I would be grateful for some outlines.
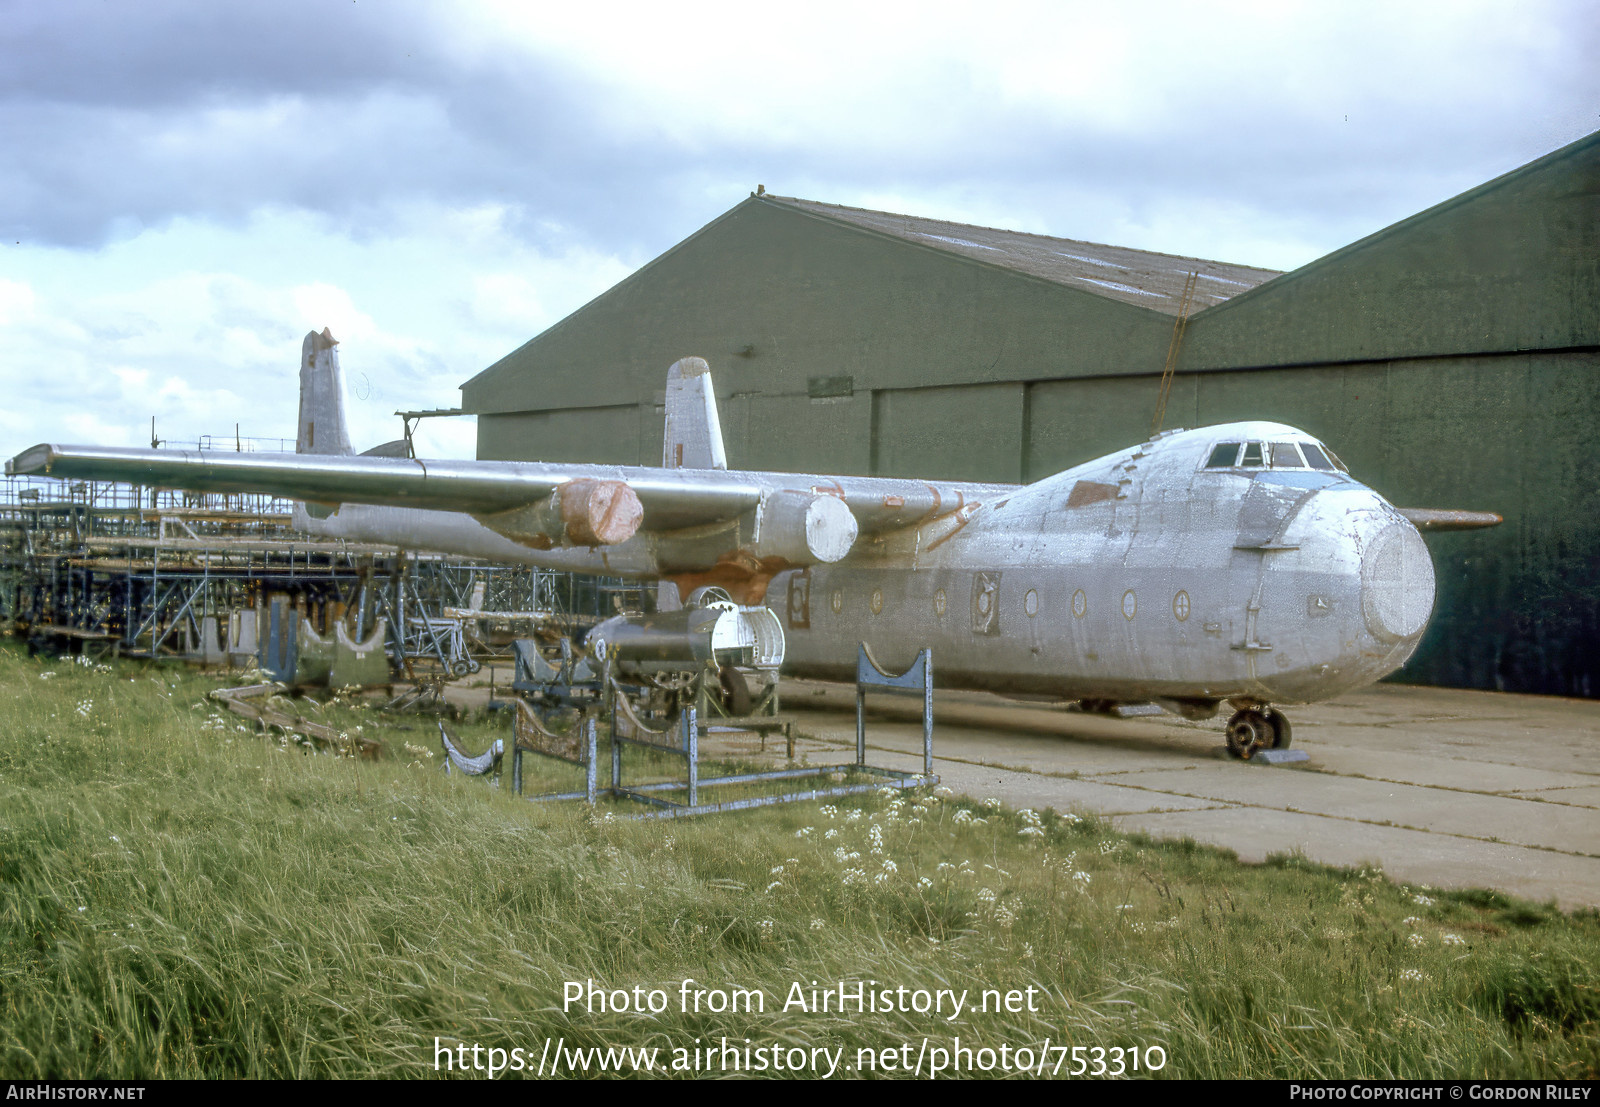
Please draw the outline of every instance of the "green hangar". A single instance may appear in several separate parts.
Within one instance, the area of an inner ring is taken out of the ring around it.
[[[1434,624],[1403,676],[1415,682],[1583,696],[1600,695],[1600,132],[1288,273],[757,193],[464,384],[463,409],[478,416],[478,457],[660,464],[665,367],[683,355],[702,355],[713,367],[730,466],[751,469],[1028,482],[1146,438],[1187,283],[1193,285],[1164,426],[1192,426],[1264,418],[1296,425],[1332,444],[1355,475],[1401,506],[1490,510],[1506,517],[1495,530],[1430,535],[1439,583]]]

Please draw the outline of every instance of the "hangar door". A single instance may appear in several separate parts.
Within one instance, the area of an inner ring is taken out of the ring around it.
[[[1019,383],[875,391],[873,395],[873,469],[874,475],[1014,483],[1020,482],[1024,433],[1024,386]]]

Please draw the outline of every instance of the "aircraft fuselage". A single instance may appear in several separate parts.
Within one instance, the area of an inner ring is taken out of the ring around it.
[[[1333,467],[1205,466],[1219,443],[1315,443],[1307,434],[1279,424],[1239,423],[1171,434],[986,501],[953,531],[947,523],[863,543],[843,562],[783,574],[772,581],[766,601],[783,618],[788,636],[787,671],[826,678],[851,679],[858,640],[890,667],[909,665],[919,647],[933,646],[940,685],[1110,701],[1171,700],[1197,709],[1224,699],[1270,703],[1312,702],[1376,680],[1403,664],[1421,638],[1433,600],[1432,564],[1418,531],[1382,497]]]

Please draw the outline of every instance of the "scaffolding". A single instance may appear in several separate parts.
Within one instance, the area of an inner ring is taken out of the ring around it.
[[[342,625],[353,639],[363,640],[387,619],[386,651],[395,674],[451,677],[476,671],[484,661],[509,656],[513,638],[545,625],[551,632],[572,635],[621,610],[637,610],[648,600],[636,583],[306,536],[292,530],[292,502],[264,495],[195,493],[103,482],[8,476],[0,487],[0,620],[33,649],[187,660],[249,668],[260,658],[260,634],[273,601],[288,604],[313,633],[327,637]],[[237,437],[224,444],[243,450],[247,441]]]

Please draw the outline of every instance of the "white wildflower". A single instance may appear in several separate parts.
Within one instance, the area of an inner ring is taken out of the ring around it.
[[[810,826],[798,829],[795,834],[796,838],[804,839],[812,837],[815,828]]]
[[[882,870],[887,873],[895,873],[898,871],[897,864],[891,859],[886,858],[882,862]]]
[[[889,879],[889,874],[880,872],[873,877],[874,883],[880,885],[885,884]]]
[[[933,882],[930,878],[925,876],[918,879],[918,887],[925,889],[932,886]]]
[[[766,887],[765,892],[770,894],[772,890],[781,886],[783,882],[779,881],[773,881]]]
[[[45,671],[40,674],[39,679],[44,680],[52,679],[58,675],[55,671]]]
[[[1458,934],[1450,933],[1444,933],[1440,938],[1441,944],[1449,946],[1458,946],[1466,944],[1465,939]]]
[[[838,830],[835,828],[829,828],[824,835],[825,840],[830,840],[838,837]]]
[[[852,809],[846,813],[845,818],[846,822],[852,822],[859,821],[863,813],[861,809]]]
[[[994,903],[997,897],[995,892],[987,887],[983,887],[977,894],[978,901],[988,904]]]
[[[1419,969],[1413,968],[1404,969],[1400,974],[1399,979],[1404,982],[1413,983],[1420,983],[1426,979],[1424,975]]]
[[[813,930],[821,930],[825,928],[826,924],[825,920],[819,917],[811,919],[810,928]]]
[[[1418,893],[1412,897],[1413,903],[1422,906],[1433,906],[1435,901],[1431,897]]]
[[[772,867],[769,872],[769,875],[779,875],[784,873],[784,866],[780,864]]]
[[[1076,882],[1085,890],[1092,880],[1091,874],[1082,870],[1072,872],[1071,878]]]
[[[1409,916],[1401,920],[1402,925],[1414,928],[1420,924],[1422,920],[1416,916]]]
[[[1426,939],[1421,933],[1413,933],[1408,936],[1408,944],[1413,948],[1419,948],[1425,944]]]
[[[1027,825],[1019,829],[1019,835],[1026,837],[1043,837],[1045,833],[1043,829],[1037,826],[1031,825]]]

